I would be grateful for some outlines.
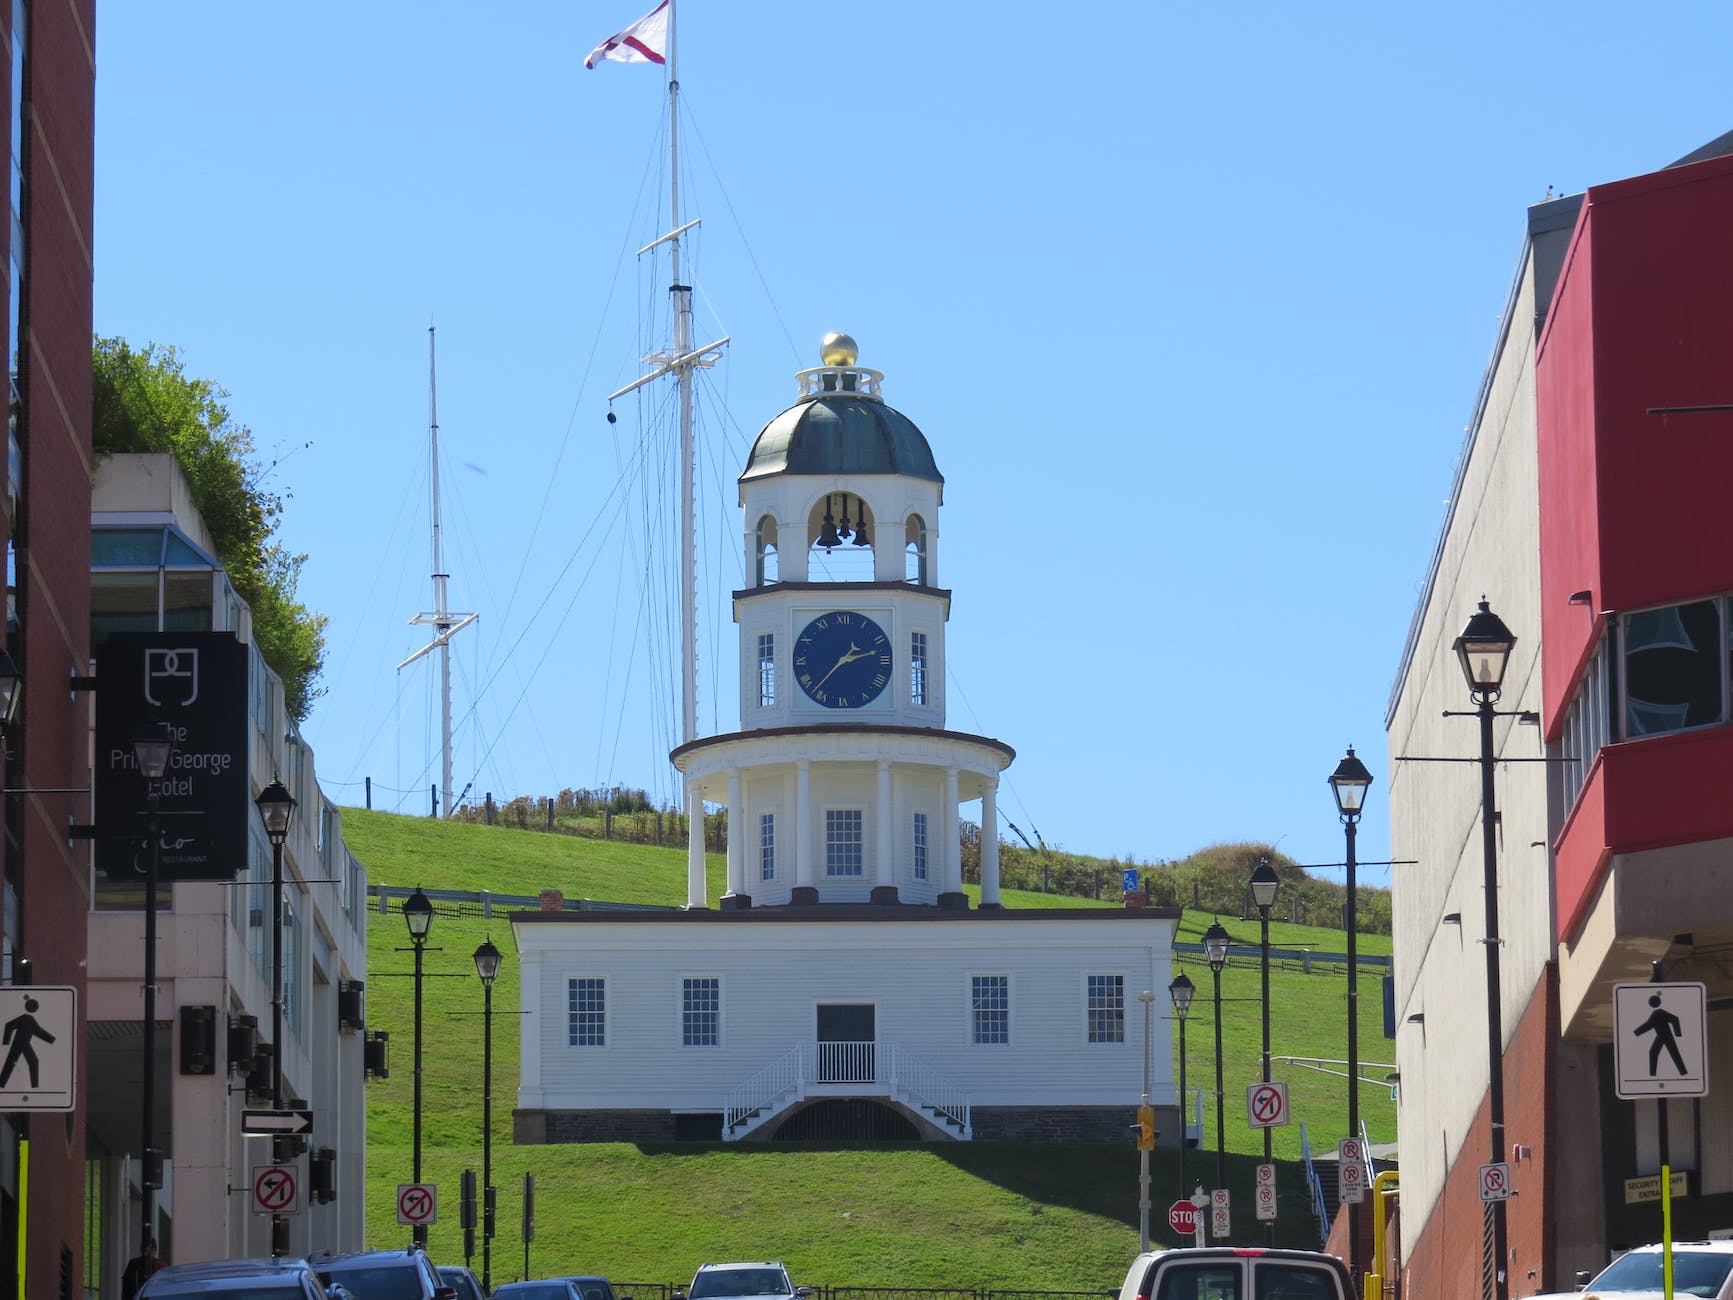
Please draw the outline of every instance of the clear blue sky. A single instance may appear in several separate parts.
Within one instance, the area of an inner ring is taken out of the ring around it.
[[[1386,858],[1384,709],[1532,202],[1664,165],[1733,126],[1726,64],[1733,13],[1725,4],[1386,4],[882,3],[840,10],[787,0],[680,0],[687,213],[705,218],[694,252],[700,337],[733,336],[703,401],[702,731],[738,726],[728,590],[741,583],[734,481],[756,430],[789,403],[826,330],[852,332],[892,403],[922,426],[947,479],[940,578],[952,591],[949,725],[1016,746],[1000,809],[1026,831],[1073,851],[1156,861],[1227,840],[1268,839],[1302,862],[1336,863],[1343,841],[1324,780],[1351,742],[1377,775],[1360,840],[1363,859]],[[644,542],[673,528],[668,448],[642,444],[636,403],[605,424],[606,394],[640,374],[640,308],[666,296],[631,254],[663,229],[662,71],[648,66],[581,67],[585,53],[651,3],[107,3],[98,12],[96,329],[180,346],[189,373],[221,382],[288,500],[281,536],[307,557],[301,595],[331,619],[326,688],[306,727],[332,798],[423,811],[438,773],[433,661],[394,671],[427,637],[407,619],[429,606],[427,326],[436,323],[450,605],[483,618],[456,639],[457,784],[503,796],[619,782],[672,797],[666,593]]]

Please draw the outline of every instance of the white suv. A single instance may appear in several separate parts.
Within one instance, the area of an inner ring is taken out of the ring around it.
[[[702,1264],[698,1269],[686,1294],[686,1300],[791,1300],[797,1297],[809,1297],[815,1293],[811,1287],[794,1288],[784,1266],[779,1262]]]
[[[1673,1242],[1673,1288],[1676,1297],[1697,1297],[1701,1300],[1733,1300],[1733,1240]],[[1622,1254],[1586,1284],[1587,1291],[1621,1300],[1634,1300],[1638,1296],[1659,1298],[1663,1294],[1662,1247],[1658,1244],[1639,1247]]]

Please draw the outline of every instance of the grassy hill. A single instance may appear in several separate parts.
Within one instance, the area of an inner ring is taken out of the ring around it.
[[[481,1167],[482,994],[470,954],[488,936],[507,954],[495,990],[493,1158],[500,1213],[493,1272],[496,1283],[524,1275],[518,1230],[523,1173],[537,1176],[537,1238],[530,1255],[530,1275],[594,1271],[630,1281],[684,1281],[702,1260],[782,1258],[803,1285],[999,1286],[1067,1290],[1116,1287],[1137,1244],[1137,1152],[1131,1147],[1058,1147],[1003,1143],[808,1148],[769,1144],[513,1146],[510,1121],[517,1083],[517,966],[507,923],[437,916],[425,958],[423,1176],[441,1185],[441,1222],[430,1230],[430,1251],[442,1263],[462,1258],[457,1197],[461,1169]],[[609,901],[670,903],[684,900],[685,851],[351,810],[344,811],[344,836],[376,884],[533,894],[544,888]],[[410,1179],[412,1119],[412,961],[401,916],[368,913],[368,1022],[391,1033],[391,1078],[368,1084],[368,1239],[382,1245],[407,1238],[394,1219],[395,1185]],[[1238,1241],[1262,1239],[1252,1215],[1252,1183],[1263,1139],[1244,1122],[1244,1088],[1257,1078],[1260,1037],[1258,963],[1234,958],[1222,975],[1225,1145]],[[1272,1051],[1278,1056],[1342,1059],[1347,1005],[1342,968],[1288,962],[1272,969]],[[1341,1075],[1277,1063],[1273,1076],[1289,1083],[1292,1112],[1309,1126],[1315,1147],[1331,1147],[1346,1131],[1346,1088]],[[1298,1123],[1275,1132],[1282,1244],[1317,1246],[1315,1226],[1304,1199]],[[1214,1091],[1212,974],[1202,959],[1181,958],[1198,991],[1187,1029],[1188,1085]],[[1165,1208],[1181,1191],[1177,1151],[1169,1146],[1152,1156],[1152,1236],[1166,1241]],[[1387,1059],[1377,970],[1361,974],[1360,1039],[1365,1059]],[[1274,922],[1273,946],[1341,952],[1343,932]],[[1394,1141],[1394,1106],[1387,1088],[1362,1085],[1362,1115],[1375,1142]],[[1204,1149],[1188,1154],[1188,1183],[1214,1183],[1214,1101],[1206,1111]],[[1089,900],[1005,890],[1006,907],[1099,906]],[[1220,918],[1237,943],[1257,944],[1259,928],[1236,913]],[[1197,943],[1214,916],[1187,911],[1177,939]],[[711,856],[708,896],[724,888],[724,860]],[[1388,955],[1388,937],[1365,935],[1362,952]]]

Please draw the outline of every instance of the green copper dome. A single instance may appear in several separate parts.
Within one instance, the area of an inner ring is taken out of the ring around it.
[[[881,401],[858,393],[828,392],[811,396],[772,419],[758,435],[740,481],[744,482],[781,474],[825,476],[844,475],[903,475],[943,484],[925,436],[910,419]]]

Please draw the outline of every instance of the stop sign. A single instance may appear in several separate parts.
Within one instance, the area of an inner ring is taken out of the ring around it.
[[[1173,1203],[1168,1214],[1168,1221],[1171,1228],[1177,1233],[1188,1236],[1194,1234],[1198,1225],[1198,1208],[1189,1200],[1182,1199]]]

